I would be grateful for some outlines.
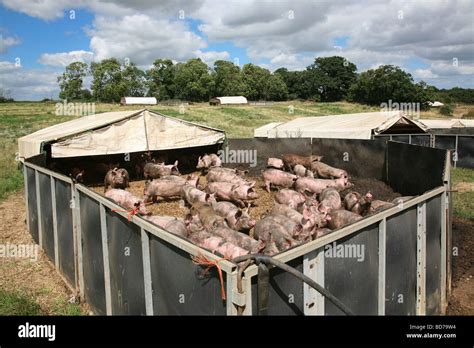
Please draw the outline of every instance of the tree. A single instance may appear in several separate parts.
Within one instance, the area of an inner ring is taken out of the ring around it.
[[[369,70],[360,74],[357,80],[350,88],[350,99],[357,102],[375,105],[380,105],[389,101],[401,103],[411,103],[418,102],[421,106],[425,105],[429,98],[428,94],[424,89],[425,84],[415,84],[411,75],[400,68],[392,65],[383,65],[375,69]]]
[[[245,84],[244,84],[239,66],[234,65],[232,62],[222,60],[214,61],[214,66],[212,75],[214,82],[214,89],[212,94],[215,96],[231,96],[240,95],[244,94],[245,90]]]
[[[357,68],[356,65],[339,56],[334,56],[330,57],[322,57],[316,58],[314,63],[307,67],[303,77],[307,84],[309,97],[315,97],[319,96],[320,101],[337,101],[345,98],[351,85],[355,82],[357,76],[356,73]]]
[[[112,58],[106,59],[98,63],[91,63],[91,71],[93,79],[92,84],[92,91],[95,100],[105,102],[119,102],[124,92],[123,88],[117,88],[121,83],[122,77],[121,70],[121,66],[119,62],[116,58]]]
[[[125,66],[121,72],[121,78],[120,85],[116,88],[121,92],[121,96],[125,96],[140,97],[145,95],[146,91],[146,85],[145,72],[137,68],[134,63],[130,63]]]
[[[170,59],[157,59],[153,64],[152,68],[146,72],[146,75],[148,87],[148,96],[152,96],[158,99],[163,100],[171,99],[175,98],[176,91],[175,84],[175,73],[176,69],[173,63]]]
[[[286,85],[281,75],[277,74],[271,74],[267,80],[265,94],[265,100],[269,100],[278,101],[286,100],[288,97],[288,90]]]
[[[87,64],[82,62],[77,61],[71,63],[66,67],[65,71],[62,75],[57,78],[60,88],[59,98],[73,100],[82,99],[84,93],[82,89],[84,76],[86,78],[88,68]]]
[[[176,96],[181,99],[193,101],[208,101],[214,88],[213,80],[209,72],[208,66],[198,58],[188,60],[186,63],[180,63],[176,65],[175,79],[176,91]]]
[[[253,64],[249,63],[243,66],[242,73],[242,78],[245,85],[245,96],[250,100],[258,100],[265,99],[265,92],[267,88],[267,81],[270,76],[269,70],[265,69]]]
[[[287,88],[288,94],[288,99],[306,98],[306,92],[302,85],[302,78],[303,72],[299,71],[290,71],[286,68],[280,68],[275,70],[274,74],[280,76],[284,82]]]

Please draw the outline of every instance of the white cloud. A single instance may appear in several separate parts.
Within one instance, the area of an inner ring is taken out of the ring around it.
[[[98,61],[106,58],[115,57],[122,59],[128,58],[132,61],[138,64],[149,64],[157,58],[172,58],[178,60],[186,60],[195,56],[194,52],[206,47],[205,41],[199,36],[188,30],[184,21],[172,21],[152,18],[146,15],[133,15],[120,18],[107,18],[102,16],[98,17],[94,20],[94,27],[88,30],[88,34],[91,38],[90,47],[94,53],[94,59]]]
[[[41,55],[38,61],[41,64],[45,65],[61,67],[65,67],[71,63],[77,61],[88,63],[93,60],[93,52],[81,50],[77,51],[74,51],[58,53],[45,53]]]
[[[4,36],[0,34],[0,54],[3,54],[7,52],[10,47],[20,44],[21,41],[19,39],[12,37],[4,37]]]
[[[57,98],[59,91],[59,89],[56,78],[61,74],[57,71],[51,70],[26,69],[9,61],[0,61],[1,87],[11,91],[11,96],[16,100],[40,100],[44,98]]]
[[[199,58],[208,65],[212,66],[215,61],[220,60],[229,60],[230,54],[226,51],[211,51],[203,52],[200,50],[198,50],[194,52],[195,56]]]

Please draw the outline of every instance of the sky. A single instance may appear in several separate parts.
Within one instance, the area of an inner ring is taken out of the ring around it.
[[[272,70],[283,67],[293,70],[301,70],[312,63],[316,57],[339,55],[356,64],[359,72],[385,64],[394,64],[411,73],[416,81],[422,80],[439,88],[463,87],[474,88],[474,0],[312,0],[276,0],[272,1],[252,0],[190,0],[138,0],[134,1],[84,0],[0,0],[0,88],[7,89],[16,100],[40,100],[44,98],[57,98],[59,90],[57,78],[72,61],[90,62],[115,57],[124,62],[128,60],[147,70],[156,58],[169,58],[177,62],[199,57],[210,66],[218,59],[230,60],[241,66],[250,62]]]

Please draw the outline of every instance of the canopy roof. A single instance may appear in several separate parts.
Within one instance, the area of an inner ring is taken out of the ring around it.
[[[51,143],[51,157],[70,157],[113,154],[183,148],[210,145],[223,142],[226,134],[220,130],[169,117],[158,113],[142,109],[143,110],[111,112],[82,117],[46,128],[18,139],[20,157],[28,158],[41,153],[45,144]]]
[[[419,121],[421,122],[429,128],[432,129],[461,128],[472,127],[474,127],[474,120],[460,119],[420,119]]]
[[[219,100],[221,104],[247,104],[248,102],[246,97],[242,96],[226,96],[224,97],[220,97],[212,98]]]
[[[392,128],[393,132],[405,132],[410,129],[413,132],[426,132],[426,126],[405,116],[401,111],[395,111],[391,112],[378,112],[364,113],[298,118],[291,121],[273,126],[265,125],[254,130],[254,137],[283,138],[299,137],[308,138],[329,138],[352,139],[371,139],[373,135],[381,134]]]

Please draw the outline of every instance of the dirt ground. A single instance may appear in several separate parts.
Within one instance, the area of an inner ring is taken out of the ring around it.
[[[45,314],[54,314],[58,312],[52,309],[57,307],[59,303],[65,303],[75,300],[74,295],[56,272],[54,266],[43,252],[39,251],[38,262],[33,262],[26,259],[15,259],[0,258],[0,288],[9,291],[18,291],[33,296]],[[473,233],[474,229],[474,222],[472,221],[455,218],[453,228],[453,246],[457,247],[458,255],[453,257],[452,293],[449,299],[447,315],[474,315],[474,288],[473,284],[474,266],[474,255],[472,251],[474,247]],[[30,244],[35,243],[26,228],[25,219],[26,219],[24,199],[23,193],[16,193],[0,204],[0,210],[2,221],[0,228],[0,244]],[[273,196],[261,188],[261,180],[257,184],[257,191],[261,197],[255,202],[256,206],[250,209],[251,215],[257,219],[273,205]],[[177,201],[156,203],[152,209],[153,213],[180,216],[186,211]],[[371,192],[381,199],[389,199],[398,195],[393,192],[389,192],[382,184],[378,190],[375,184],[371,183]],[[132,182],[131,191],[140,196],[143,192],[144,182]],[[355,180],[355,189],[363,191],[368,182]],[[90,314],[90,310],[86,304],[81,304],[81,314]],[[102,187],[95,187],[96,192],[104,193]]]

